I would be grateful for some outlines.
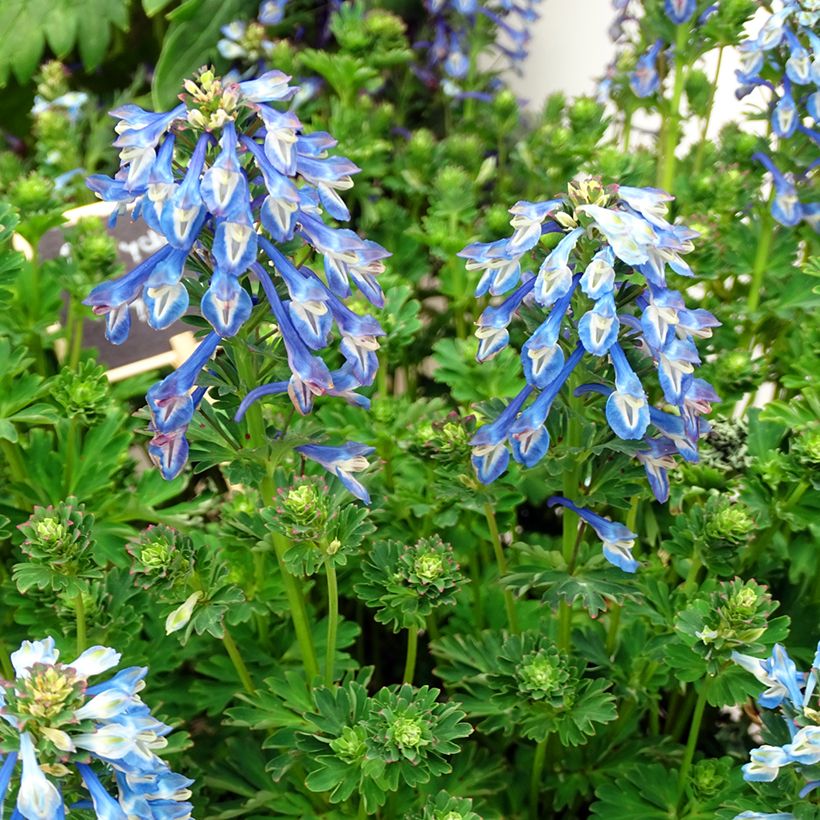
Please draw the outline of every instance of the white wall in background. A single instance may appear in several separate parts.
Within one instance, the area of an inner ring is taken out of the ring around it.
[[[540,18],[534,25],[529,55],[523,67],[523,75],[510,77],[510,85],[518,95],[529,101],[529,108],[537,110],[550,93],[562,91],[569,97],[595,94],[597,82],[614,56],[614,46],[607,33],[615,13],[609,0],[540,0]],[[712,138],[725,123],[740,118],[741,112],[762,99],[762,95],[753,95],[741,102],[735,98],[735,69],[739,67],[738,55],[732,50],[724,54],[709,133]],[[700,122],[694,119],[686,122],[686,136],[691,139],[699,136]],[[707,55],[704,69],[710,77],[714,75],[717,51]]]

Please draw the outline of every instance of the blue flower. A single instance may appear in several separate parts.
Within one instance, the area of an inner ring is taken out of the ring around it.
[[[375,451],[373,447],[354,442],[348,442],[341,446],[325,446],[313,444],[302,445],[294,448],[300,454],[316,462],[329,472],[337,476],[346,488],[354,495],[366,504],[370,504],[370,497],[365,487],[352,474],[366,470],[369,466],[366,456]]]
[[[635,95],[642,98],[649,97],[657,91],[660,85],[660,80],[657,68],[657,58],[664,44],[659,38],[638,60],[635,68],[630,77],[630,87]]]
[[[635,454],[646,470],[651,490],[660,501],[669,495],[668,470],[674,465],[673,454],[678,451],[686,460],[698,460],[697,441],[710,428],[701,418],[718,399],[712,387],[694,374],[700,361],[694,340],[709,337],[718,322],[707,310],[686,308],[681,292],[666,287],[667,266],[680,275],[693,275],[683,256],[693,249],[694,230],[665,220],[671,195],[657,189],[614,186],[605,191],[592,181],[576,182],[568,199],[518,203],[511,209],[513,234],[510,238],[470,245],[461,252],[469,270],[483,271],[476,294],[505,292],[542,251],[537,239],[547,231],[564,234],[542,261],[534,280],[526,273],[523,284],[502,302],[488,306],[477,320],[478,361],[489,359],[510,342],[509,328],[522,302],[544,308],[548,314],[520,347],[526,387],[501,415],[473,436],[473,462],[480,481],[487,483],[498,477],[509,464],[509,445],[516,460],[529,468],[544,456],[550,443],[545,423],[551,407],[576,364],[586,353],[602,361],[603,368],[614,372],[614,386],[595,383],[575,389],[576,396],[591,392],[606,395],[605,416],[614,435],[626,440],[645,440],[646,446]],[[647,368],[631,364],[629,353],[647,357],[672,412],[651,407],[639,373]],[[564,346],[576,342],[571,359],[565,365]],[[634,290],[635,276],[645,277],[645,290]],[[660,438],[646,438],[650,423],[656,427]],[[523,409],[531,394],[534,401]]]
[[[480,428],[470,441],[472,452],[471,460],[479,480],[485,484],[491,483],[503,473],[509,462],[510,453],[507,447],[507,440],[518,413],[533,391],[532,387],[528,385],[522,389],[495,421]]]
[[[678,25],[688,22],[695,13],[697,6],[697,0],[665,0],[664,7],[667,17],[674,23]]]
[[[361,406],[367,402],[355,390],[373,382],[378,365],[378,340],[383,331],[374,317],[357,313],[344,303],[355,287],[375,306],[383,306],[383,295],[377,280],[389,252],[351,230],[329,226],[324,219],[347,220],[350,214],[339,193],[349,189],[359,168],[347,158],[329,155],[337,142],[326,132],[305,133],[295,112],[274,107],[293,98],[297,91],[283,72],[272,70],[252,80],[225,83],[205,68],[192,80],[185,80],[181,104],[169,112],[152,113],[130,104],[114,110],[121,167],[114,178],[93,176],[88,184],[100,197],[142,216],[169,243],[127,275],[95,287],[85,302],[106,319],[108,338],[119,345],[128,337],[132,307],[144,306],[149,325],[159,329],[168,327],[188,311],[189,299],[184,272],[191,254],[209,272],[199,311],[215,331],[182,369],[151,389],[148,399],[152,414],[150,454],[167,478],[179,474],[188,454],[186,431],[203,392],[194,389],[197,375],[220,343],[239,334],[254,310],[249,284],[251,277],[260,280],[268,308],[280,331],[291,374],[286,391],[301,414],[310,412],[316,395],[338,396]],[[285,242],[297,254],[300,246],[322,259],[325,280],[305,266],[298,270],[277,244]],[[313,352],[329,347],[335,331],[345,363],[337,386],[325,361]],[[273,265],[259,263],[265,256]]]
[[[0,806],[5,802],[17,761],[22,763],[14,816],[42,820],[58,820],[66,815],[59,771],[75,768],[87,791],[96,816],[108,820],[125,820],[129,817],[154,818],[190,818],[190,780],[172,772],[156,753],[166,745],[165,735],[172,729],[154,718],[139,696],[147,669],[135,667],[125,669],[105,681],[88,686],[88,678],[95,678],[118,664],[121,655],[108,647],[96,646],[85,651],[72,663],[62,664],[52,637],[41,641],[25,642],[10,656],[16,678],[0,687],[5,721],[18,733],[18,749],[7,754],[0,769]],[[127,783],[136,783],[148,797],[139,806],[129,797]],[[104,780],[116,787],[117,797],[112,795]]]
[[[558,505],[568,508],[574,512],[595,531],[596,535],[601,539],[604,557],[612,564],[626,572],[633,573],[637,571],[639,564],[633,557],[631,552],[637,535],[621,524],[604,518],[585,508],[577,506],[569,500],[561,496],[554,496],[549,498],[547,502],[550,507]]]

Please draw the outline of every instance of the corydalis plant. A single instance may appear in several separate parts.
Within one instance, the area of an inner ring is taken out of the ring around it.
[[[669,287],[667,266],[676,274],[690,277],[694,274],[682,256],[690,251],[696,232],[666,220],[667,203],[673,198],[664,191],[613,185],[605,189],[592,178],[570,186],[568,196],[540,202],[519,202],[511,208],[513,235],[495,242],[471,244],[461,252],[469,269],[482,271],[475,295],[509,296],[485,309],[477,321],[478,361],[490,360],[510,343],[508,327],[523,306],[533,310],[541,322],[522,346],[521,357],[525,385],[498,418],[479,429],[472,440],[474,468],[482,483],[491,483],[505,471],[510,457],[530,468],[547,453],[551,438],[546,425],[552,405],[582,360],[602,382],[581,385],[574,394],[599,393],[606,397],[605,417],[613,433],[620,439],[644,442],[638,455],[657,500],[666,501],[669,493],[668,471],[677,452],[690,462],[698,459],[698,439],[709,426],[700,418],[718,398],[709,384],[694,375],[700,361],[694,339],[709,337],[718,321],[704,309],[687,310],[681,293]],[[657,387],[638,376],[648,365],[656,371]],[[561,238],[547,251],[541,238],[558,233]]]
[[[809,177],[814,168],[820,137],[815,125],[820,121],[820,38],[815,32],[820,13],[815,7],[787,0],[765,20],[755,36],[747,38],[741,45],[742,66],[737,72],[739,87],[737,96],[742,98],[760,86],[768,88],[771,131],[776,139],[776,145],[772,146],[773,159],[761,153],[754,156],[772,174],[774,191],[771,203],[771,214],[783,226],[792,227],[804,220],[816,231],[820,231],[820,203],[802,200],[799,191],[804,182],[808,190]],[[809,150],[800,152],[798,137],[808,141]],[[807,118],[813,121],[815,129],[805,125]]]
[[[254,388],[243,400],[238,418],[260,397],[287,392],[299,414],[310,413],[316,396],[333,395],[366,407],[368,400],[354,391],[373,382],[378,365],[376,352],[382,329],[374,316],[358,314],[345,304],[354,284],[367,300],[380,307],[384,299],[376,278],[384,269],[385,249],[347,229],[330,227],[324,219],[347,220],[351,217],[338,192],[350,188],[358,167],[344,157],[328,155],[336,143],[325,131],[305,134],[294,112],[274,107],[291,99],[297,91],[285,74],[274,70],[246,83],[223,83],[212,71],[203,69],[194,80],[185,81],[181,104],[167,113],[151,113],[129,104],[115,110],[121,166],[114,178],[92,176],[88,184],[100,197],[132,211],[166,239],[168,243],[126,275],[96,287],[85,301],[106,318],[108,339],[118,345],[128,337],[132,307],[144,313],[150,326],[164,329],[186,313],[190,296],[182,275],[189,260],[206,273],[207,286],[198,309],[213,328],[186,363],[148,391],[154,437],[148,449],[167,479],[178,475],[188,457],[186,430],[206,388],[196,386],[205,367],[220,345],[237,334],[252,314],[255,300],[266,302],[281,337],[291,377]],[[336,326],[344,365],[333,372],[317,352],[328,347]],[[314,255],[323,259],[324,276],[299,263]],[[319,463],[338,462],[325,452]],[[252,294],[252,280],[259,283],[259,292]]]
[[[0,743],[5,754],[0,772],[0,805],[5,799],[19,759],[21,772],[14,816],[40,820],[55,820],[64,816],[66,795],[84,792],[98,817],[119,820],[129,817],[154,818],[171,817],[183,820],[191,816],[190,780],[172,771],[155,753],[167,745],[165,737],[172,729],[155,718],[137,694],[144,686],[145,668],[129,667],[108,679],[89,686],[89,679],[98,676],[119,664],[120,654],[104,646],[91,647],[70,663],[62,664],[53,639],[49,637],[41,641],[25,642],[10,656],[16,679],[0,683],[4,719],[0,724]],[[112,796],[110,788],[116,789],[117,797]]]

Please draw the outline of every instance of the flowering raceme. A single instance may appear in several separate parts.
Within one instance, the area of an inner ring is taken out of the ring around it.
[[[426,66],[418,69],[420,76],[427,82],[441,81],[446,94],[460,98],[474,96],[485,98],[486,94],[462,87],[470,71],[471,63],[470,45],[475,39],[473,32],[480,14],[496,28],[496,37],[493,47],[514,69],[526,56],[530,35],[529,27],[538,17],[537,7],[539,0],[501,0],[496,4],[483,4],[473,0],[425,0],[425,6],[429,14],[433,34],[431,42],[417,42],[416,47],[426,51]]]
[[[181,820],[191,817],[190,780],[174,772],[155,753],[167,745],[165,737],[172,729],[155,718],[137,694],[144,686],[145,668],[127,667],[109,679],[90,685],[88,680],[118,665],[121,655],[108,647],[96,646],[85,651],[71,664],[62,664],[52,637],[39,641],[24,641],[19,650],[10,655],[16,678],[0,685],[4,720],[0,729],[5,757],[0,768],[0,806],[5,799],[18,761],[22,764],[14,816],[36,820],[56,820],[65,816],[67,793],[74,795],[82,789],[89,796],[71,804],[73,808],[93,808],[97,817],[115,820],[134,818]],[[116,787],[116,799],[108,790]]]
[[[693,276],[683,256],[691,250],[695,232],[680,224],[670,224],[665,217],[670,195],[660,190],[613,186],[604,190],[594,179],[570,186],[568,196],[540,202],[518,202],[511,208],[513,235],[495,242],[471,244],[460,253],[470,270],[482,271],[475,295],[507,296],[500,304],[488,306],[477,319],[478,361],[489,360],[509,343],[509,326],[522,305],[543,311],[543,319],[520,349],[525,385],[498,418],[478,430],[472,440],[473,464],[482,483],[492,483],[507,467],[510,457],[529,468],[544,457],[551,440],[546,424],[552,404],[582,360],[608,362],[609,382],[578,386],[576,395],[593,392],[606,396],[605,414],[609,427],[620,439],[642,441],[644,447],[637,453],[657,500],[666,501],[669,492],[668,473],[677,452],[690,462],[698,459],[698,439],[709,427],[701,417],[718,398],[711,386],[695,375],[699,359],[694,339],[709,337],[718,321],[704,309],[687,310],[681,293],[667,283],[667,266],[678,275]],[[654,366],[666,410],[652,405],[639,373],[648,361]],[[541,236],[556,233],[562,236],[544,256]]]
[[[815,32],[820,16],[820,10],[791,0],[786,0],[778,10],[770,14],[755,37],[747,38],[741,45],[742,67],[736,71],[740,86],[736,94],[740,99],[762,85],[771,91],[770,113],[771,131],[779,140],[774,152],[777,161],[761,153],[754,156],[772,175],[774,191],[771,207],[772,217],[783,226],[792,227],[804,220],[816,231],[820,231],[820,202],[801,201],[798,191],[799,183],[806,180],[816,164],[817,147],[820,143],[820,133],[815,129],[820,121],[820,39]],[[800,168],[797,174],[781,171],[778,166],[789,162],[795,153],[790,142],[798,133],[807,137],[811,146],[808,168]],[[805,124],[807,118],[814,122],[814,128]]]
[[[759,706],[767,710],[779,710],[790,738],[789,742],[779,745],[763,745],[750,751],[750,760],[743,768],[744,779],[751,782],[769,782],[775,780],[783,768],[792,767],[800,771],[807,782],[799,796],[804,797],[820,786],[820,705],[818,683],[820,676],[820,643],[809,673],[798,672],[795,664],[783,647],[777,643],[770,658],[760,659],[735,652],[731,657],[735,662],[751,673],[767,688],[758,699]]]
[[[204,68],[195,80],[186,81],[181,104],[167,113],[152,113],[130,104],[115,110],[121,166],[115,177],[92,176],[88,184],[101,198],[132,209],[168,243],[126,275],[95,287],[85,302],[106,319],[108,340],[118,345],[127,339],[133,307],[157,330],[168,327],[187,312],[189,297],[183,275],[189,257],[210,272],[199,310],[213,328],[186,363],[147,392],[154,435],[148,450],[167,479],[178,475],[188,456],[186,430],[206,389],[196,384],[219,346],[242,330],[255,306],[250,280],[259,282],[259,300],[265,299],[281,336],[291,377],[258,387],[245,397],[239,416],[260,396],[287,393],[299,414],[309,414],[318,395],[340,396],[352,403],[368,406],[368,400],[354,391],[374,381],[381,328],[374,316],[357,314],[346,303],[354,285],[371,304],[381,308],[384,299],[377,279],[388,251],[348,229],[328,226],[324,215],[345,222],[351,216],[339,193],[353,186],[352,175],[361,170],[345,157],[328,155],[336,143],[327,132],[304,133],[294,112],[274,107],[291,99],[297,92],[285,74],[275,70],[247,82],[225,83]],[[327,348],[336,327],[345,364],[332,372],[317,351]],[[304,259],[314,253],[323,259],[324,276],[293,262],[281,244]]]

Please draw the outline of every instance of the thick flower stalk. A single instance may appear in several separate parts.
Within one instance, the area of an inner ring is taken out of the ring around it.
[[[19,760],[21,767],[14,816],[35,820],[56,820],[65,816],[67,794],[83,793],[88,795],[71,807],[93,809],[97,817],[115,820],[134,818],[183,820],[191,817],[190,780],[173,772],[156,753],[167,745],[166,736],[172,729],[155,718],[137,694],[144,686],[145,668],[127,667],[105,681],[89,684],[89,680],[117,666],[121,655],[108,647],[94,646],[70,663],[62,664],[52,637],[41,641],[25,642],[10,656],[16,678],[0,685],[4,721],[0,727],[4,756],[0,773],[0,806],[5,801]]]
[[[484,18],[495,30],[495,38],[489,51],[503,60],[515,71],[527,56],[531,24],[538,19],[538,0],[502,0],[480,4],[477,0],[424,0],[432,33],[432,40],[417,43],[415,47],[425,54],[425,64],[417,69],[421,78],[431,84],[440,82],[445,93],[456,98],[476,97],[487,100],[490,95],[471,87],[468,81],[478,55],[471,51],[476,38],[475,30],[480,18]]]
[[[698,439],[709,427],[701,417],[718,398],[709,384],[695,375],[699,359],[694,339],[709,337],[718,321],[704,309],[687,310],[682,295],[668,283],[668,269],[682,276],[694,275],[682,256],[691,250],[695,231],[666,220],[667,203],[673,198],[664,191],[615,186],[604,189],[595,180],[588,180],[570,187],[568,196],[540,202],[519,202],[511,208],[513,235],[493,242],[472,244],[461,252],[469,269],[482,272],[475,295],[505,296],[502,302],[488,306],[477,319],[478,361],[489,360],[509,344],[508,327],[523,306],[543,319],[523,345],[520,353],[525,385],[497,419],[479,429],[471,441],[477,478],[488,484],[503,474],[511,457],[528,468],[542,460],[551,442],[546,424],[551,407],[580,363],[585,360],[604,382],[581,385],[574,394],[599,393],[606,397],[604,412],[611,431],[621,439],[644,442],[638,455],[657,500],[666,501],[669,492],[668,471],[677,452],[690,462],[698,459]],[[550,251],[543,251],[542,236],[557,233],[562,236]],[[654,370],[658,386],[644,384],[647,369]]]
[[[788,733],[788,742],[779,745],[765,744],[751,751],[749,762],[743,766],[744,779],[751,782],[771,782],[779,776],[781,769],[792,768],[800,772],[807,784],[800,791],[801,799],[820,786],[820,689],[817,684],[820,679],[820,643],[808,673],[800,672],[782,645],[776,644],[769,658],[761,659],[734,652],[732,657],[735,662],[754,675],[766,688],[758,700],[759,707],[768,710],[778,710]]]
[[[352,175],[361,170],[345,157],[329,155],[336,141],[324,131],[305,134],[297,116],[282,106],[298,92],[283,72],[271,71],[255,80],[225,84],[209,70],[201,70],[196,79],[186,81],[180,105],[166,113],[150,113],[130,104],[115,110],[121,166],[114,178],[92,176],[88,184],[100,197],[140,216],[168,243],[126,275],[96,287],[85,301],[107,321],[107,338],[118,345],[127,339],[133,310],[157,330],[168,327],[187,312],[189,295],[184,273],[190,259],[207,271],[207,287],[198,308],[213,329],[185,364],[148,391],[154,436],[148,450],[166,478],[177,476],[188,457],[187,428],[206,389],[197,384],[218,347],[241,330],[259,300],[265,302],[280,333],[290,378],[256,387],[242,401],[239,417],[261,396],[287,393],[299,414],[309,414],[317,396],[337,396],[366,407],[369,401],[354,391],[374,381],[381,328],[374,316],[358,314],[345,303],[355,287],[375,307],[384,305],[378,279],[388,252],[348,229],[329,226],[325,218],[346,222],[351,216],[339,193],[353,186]],[[319,353],[330,346],[335,330],[344,364],[332,372]],[[313,256],[323,262],[323,276],[297,261]],[[254,296],[251,285],[255,279],[259,286]]]
[[[773,191],[771,202],[771,215],[779,223],[790,228],[805,220],[815,231],[820,231],[820,202],[801,199],[800,186],[807,181],[816,164],[817,147],[820,143],[820,133],[817,129],[820,118],[820,38],[816,33],[820,10],[808,3],[785,0],[765,20],[756,35],[746,39],[741,45],[742,67],[736,71],[739,84],[737,95],[741,99],[762,85],[770,90],[770,129],[776,140],[772,158],[760,153],[754,156],[772,175]],[[812,150],[807,153],[807,163],[800,162],[792,140],[799,135],[807,138]]]

